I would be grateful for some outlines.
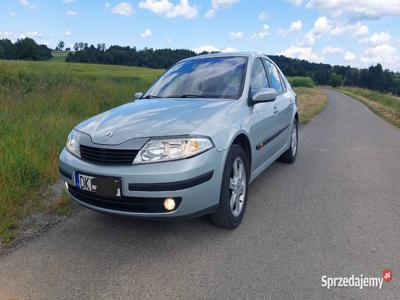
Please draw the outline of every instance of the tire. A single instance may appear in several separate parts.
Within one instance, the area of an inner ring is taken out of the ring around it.
[[[279,161],[286,163],[293,163],[296,159],[297,154],[298,150],[298,122],[296,118],[293,123],[292,130],[292,132],[290,142],[290,148],[286,151],[279,157]]]
[[[210,216],[213,223],[218,226],[230,229],[236,228],[241,222],[246,209],[247,204],[248,186],[250,174],[250,169],[246,153],[240,145],[234,144],[230,149],[225,163],[221,187],[220,199],[217,211]],[[240,174],[244,174],[241,177]]]

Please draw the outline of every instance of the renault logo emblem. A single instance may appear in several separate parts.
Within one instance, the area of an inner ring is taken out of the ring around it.
[[[108,132],[107,131],[105,139],[106,141],[113,136],[114,132],[112,131]]]

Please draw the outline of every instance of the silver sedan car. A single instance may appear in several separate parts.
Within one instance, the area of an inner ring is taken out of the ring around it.
[[[249,183],[277,159],[292,164],[296,157],[298,141],[298,125],[297,98],[290,85],[278,67],[266,56],[253,53],[203,55],[183,60],[175,64],[156,80],[145,94],[137,93],[134,101],[107,111],[82,122],[73,129],[67,139],[67,143],[59,158],[59,168],[69,195],[78,203],[88,208],[101,212],[153,219],[165,219],[209,215],[215,224],[228,228],[235,228],[241,223],[246,209]]]

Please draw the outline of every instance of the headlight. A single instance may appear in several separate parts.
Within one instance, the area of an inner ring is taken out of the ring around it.
[[[80,157],[80,153],[79,142],[81,135],[82,134],[78,131],[74,129],[70,132],[70,133],[67,138],[66,149],[71,153],[79,157]]]
[[[182,159],[191,157],[199,154],[208,150],[213,147],[212,142],[207,138],[166,138],[164,139],[153,139],[147,142],[144,147],[140,150],[135,159],[133,163],[135,164],[142,163],[148,163]]]

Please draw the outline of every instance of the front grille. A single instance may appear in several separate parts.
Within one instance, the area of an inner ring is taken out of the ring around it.
[[[139,150],[133,150],[111,149],[91,147],[83,145],[80,145],[80,153],[83,160],[91,162],[96,164],[107,165],[116,165],[118,166],[131,165],[137,154]]]
[[[74,197],[80,201],[87,204],[97,207],[121,212],[129,212],[136,213],[134,212],[145,213],[158,213],[167,212],[163,206],[163,202],[165,198],[150,198],[128,197],[124,196],[117,198],[108,198],[99,196],[93,193],[88,192],[78,189],[74,186],[68,184],[68,192]],[[181,202],[181,198],[174,198],[176,202],[176,208],[178,208]]]

